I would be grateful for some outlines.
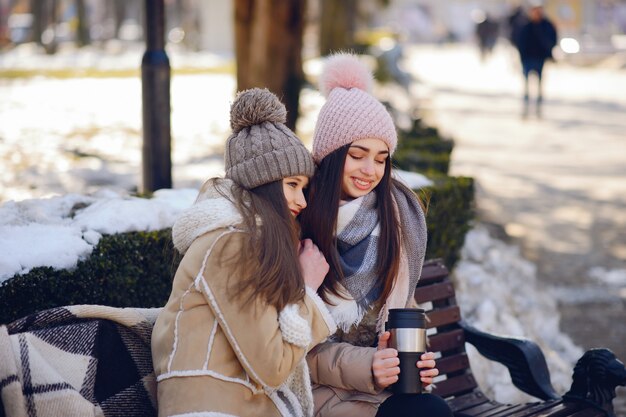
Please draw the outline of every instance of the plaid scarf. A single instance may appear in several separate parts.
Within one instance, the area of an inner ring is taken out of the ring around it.
[[[340,299],[332,300],[341,304],[330,308],[341,329],[346,332],[354,325],[360,323],[368,310],[385,308],[380,320],[386,320],[386,309],[404,307],[411,301],[421,272],[426,249],[427,233],[424,213],[414,193],[404,187],[395,185],[391,189],[401,228],[401,265],[407,266],[404,281],[400,283],[398,278],[391,295],[385,301],[385,306],[375,303],[382,291],[384,283],[380,282],[377,274],[378,244],[380,232],[380,223],[376,207],[377,195],[374,191],[340,206],[337,225],[337,244],[344,280],[342,284],[347,292],[356,304],[357,312],[348,313],[353,309]],[[401,293],[402,300],[391,298]],[[374,314],[378,317],[378,310]]]
[[[160,309],[115,308],[95,305],[80,305],[49,309],[33,314],[0,328],[0,415],[11,417],[64,417],[72,415],[97,415],[105,417],[137,415],[156,417],[156,383],[153,371],[150,344],[152,326]]]
[[[382,290],[382,285],[377,279],[376,268],[380,227],[376,205],[376,192],[371,192],[366,195],[340,206],[338,217],[337,244],[340,259],[340,263],[344,278],[342,283],[357,303],[361,314],[379,297]]]

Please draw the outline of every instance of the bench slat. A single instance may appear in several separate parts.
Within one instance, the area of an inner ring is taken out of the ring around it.
[[[449,351],[453,349],[464,348],[465,339],[463,329],[456,329],[448,332],[433,335],[428,338],[429,343],[428,347],[430,351],[437,352]]]
[[[440,374],[446,374],[470,368],[469,359],[465,353],[458,354],[437,359],[436,363]]]
[[[512,414],[506,417],[518,417],[541,416],[545,416],[550,414],[539,414],[540,412],[548,410],[555,409],[563,405],[561,400],[546,401],[548,402],[536,403],[528,408]],[[551,411],[547,412],[550,413]]]
[[[465,410],[462,413],[473,416],[484,416],[488,415],[510,408],[510,406],[506,405],[493,401],[489,401],[489,402],[481,404]]]
[[[587,408],[587,409],[582,410],[570,415],[569,417],[598,417],[606,415],[602,412],[596,409],[591,408]]]
[[[422,303],[439,300],[446,299],[454,296],[455,293],[453,285],[450,281],[446,279],[442,282],[422,287],[416,289],[414,297],[417,303]]]
[[[476,391],[453,398],[448,400],[448,404],[454,412],[458,412],[482,403],[490,401],[481,391],[477,390]]]
[[[570,404],[565,404],[561,402],[555,406],[541,411],[541,413],[524,414],[524,416],[529,417],[554,417],[569,416],[580,408],[579,406]]]
[[[472,374],[466,374],[446,379],[435,383],[436,387],[433,389],[433,393],[442,397],[460,394],[471,391],[472,389],[477,388],[477,384]]]
[[[418,287],[430,284],[431,283],[440,281],[448,276],[448,271],[446,267],[440,262],[425,263],[422,270],[420,279],[417,284]]]
[[[443,325],[456,323],[460,320],[461,316],[460,309],[457,305],[431,311],[426,313],[427,317],[427,328],[431,328],[443,326]]]
[[[535,403],[531,403],[521,404],[515,405],[510,408],[506,410],[495,413],[484,417],[502,417],[509,416],[513,413],[522,411],[530,408],[535,406],[539,404],[541,404],[537,402],[533,402]]]

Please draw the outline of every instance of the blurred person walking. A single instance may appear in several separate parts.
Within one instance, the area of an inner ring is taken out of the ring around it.
[[[499,25],[497,21],[492,18],[489,14],[485,14],[483,19],[476,24],[476,35],[478,39],[479,47],[481,55],[481,60],[484,61],[491,53],[497,41],[499,30]]]
[[[513,10],[507,19],[508,29],[508,37],[509,41],[515,48],[519,50],[519,43],[520,33],[522,29],[528,22],[527,15],[523,7],[518,5]]]
[[[529,74],[534,72],[537,80],[536,99],[536,115],[541,118],[541,108],[543,100],[542,85],[542,75],[544,63],[548,59],[552,59],[552,48],[556,45],[557,39],[557,33],[554,24],[544,15],[544,11],[542,5],[534,5],[529,9],[528,16],[528,22],[522,27],[520,32],[517,46],[519,51],[524,77],[524,102],[523,117],[528,117],[530,99],[529,94]]]

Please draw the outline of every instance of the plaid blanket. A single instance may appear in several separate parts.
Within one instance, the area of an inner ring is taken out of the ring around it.
[[[160,309],[117,308],[93,305],[80,305],[55,308],[30,315],[0,328],[0,417],[87,416],[156,416],[156,385],[152,364],[150,344],[152,328]]]

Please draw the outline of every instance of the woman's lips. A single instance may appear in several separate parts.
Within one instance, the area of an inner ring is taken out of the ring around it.
[[[356,187],[361,190],[367,190],[371,187],[372,181],[363,180],[355,177],[352,177],[352,181],[355,186]]]

